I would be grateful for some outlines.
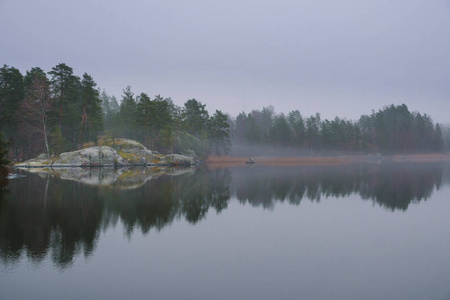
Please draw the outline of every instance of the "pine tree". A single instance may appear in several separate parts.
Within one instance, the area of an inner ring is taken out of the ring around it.
[[[219,110],[216,110],[215,114],[211,117],[209,122],[208,129],[208,135],[210,146],[210,153],[220,155],[229,153],[231,149],[231,143],[229,133],[229,125],[227,121],[228,117]]]
[[[76,76],[73,75],[73,69],[65,64],[61,63],[51,69],[53,70],[47,73],[51,76],[51,83],[53,91],[57,104],[58,125],[61,129],[63,126],[63,120],[66,106],[67,106],[69,101],[74,99],[70,99],[76,80]]]
[[[14,148],[16,155],[17,160],[18,158],[18,128],[19,122],[17,113],[24,95],[23,90],[23,76],[18,69],[4,65],[0,70],[0,131],[4,134],[6,139],[10,142],[10,146]]]
[[[91,76],[85,73],[81,82],[81,115],[80,128],[79,143],[81,144],[86,141],[96,141],[98,133],[103,129],[103,123],[102,104],[100,99],[98,90],[96,88],[97,84],[96,83]]]
[[[123,136],[131,138],[136,138],[136,126],[137,104],[130,86],[127,86],[123,91],[122,100],[120,106],[119,116],[120,124],[120,131]]]
[[[195,99],[189,99],[184,105],[182,116],[182,120],[184,128],[187,132],[194,135],[198,137],[202,136],[203,132],[206,128],[207,122],[209,118],[209,114],[205,108],[206,105],[200,102]]]

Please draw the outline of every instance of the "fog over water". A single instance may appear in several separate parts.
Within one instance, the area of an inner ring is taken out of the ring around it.
[[[100,87],[120,99],[123,88],[130,84],[136,95],[143,92],[171,97],[180,107],[187,99],[194,98],[206,104],[210,112],[219,109],[232,115],[273,104],[277,113],[298,109],[306,116],[320,112],[324,118],[344,117],[353,120],[389,104],[407,104],[410,110],[430,114],[435,122],[448,123],[447,113],[450,109],[448,79],[450,75],[450,5],[448,1],[362,1],[348,0],[338,1],[240,1],[212,2],[203,0],[185,1],[143,1],[139,0],[98,2],[83,0],[75,2],[1,0],[0,5],[0,33],[2,37],[1,63],[16,67],[24,73],[33,67],[40,67],[47,71],[62,62],[72,67],[78,76],[86,72],[94,78]]]

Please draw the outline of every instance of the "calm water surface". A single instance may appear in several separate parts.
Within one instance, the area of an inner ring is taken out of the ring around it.
[[[449,165],[438,163],[387,163],[377,165],[365,164],[325,167],[273,167],[261,166],[220,169],[207,168],[170,170],[160,172],[147,168],[123,170],[99,169],[77,169],[49,174],[22,173],[27,177],[12,180],[0,196],[0,299],[352,299],[450,299],[450,194]]]

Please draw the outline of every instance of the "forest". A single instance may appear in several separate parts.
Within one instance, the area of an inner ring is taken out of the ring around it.
[[[144,92],[135,95],[130,85],[124,89],[120,100],[98,87],[93,77],[86,73],[80,77],[74,74],[73,69],[61,62],[47,72],[38,67],[32,68],[23,75],[18,69],[5,65],[0,70],[0,126],[1,148],[8,147],[9,159],[19,161],[44,153],[49,156],[98,144],[101,139],[130,138],[141,142],[149,149],[163,153],[193,154],[203,159],[211,155],[238,154],[240,149],[247,149],[241,153],[250,154],[258,146],[274,149],[289,149],[288,154],[319,155],[334,153],[351,153],[356,154],[379,153],[416,153],[441,152],[445,150],[443,129],[440,124],[434,123],[429,115],[410,111],[406,105],[389,105],[368,115],[362,115],[356,122],[337,117],[332,120],[322,119],[319,112],[306,118],[299,109],[277,114],[272,106],[241,113],[235,117],[217,110],[211,116],[203,103],[194,99],[187,100],[182,107],[176,106],[171,98],[157,95],[152,98]]]
[[[0,130],[9,146],[11,160],[20,161],[44,153],[48,156],[89,146],[96,145],[100,139],[113,139],[117,137],[131,138],[140,141],[149,149],[165,153],[194,153],[201,158],[207,157],[210,153],[218,155],[228,153],[231,147],[227,117],[220,110],[209,116],[206,105],[194,99],[187,100],[183,107],[176,106],[171,99],[157,95],[152,99],[145,93],[134,95],[129,86],[124,89],[120,102],[114,97],[99,89],[92,76],[85,73],[80,77],[73,73],[73,69],[62,62],[47,73],[40,68],[33,68],[22,75],[18,69],[4,65],[0,70]]]
[[[359,154],[376,153],[390,154],[399,153],[419,153],[442,152],[445,148],[441,125],[433,122],[430,116],[416,112],[410,112],[406,104],[396,106],[392,105],[384,107],[377,112],[373,111],[370,115],[362,115],[357,122],[336,117],[332,120],[322,119],[319,112],[306,118],[302,116],[299,110],[292,111],[287,114],[275,114],[273,106],[265,107],[261,110],[254,110],[250,113],[240,113],[230,124],[230,132],[233,145],[259,145],[270,146],[274,149],[285,149],[284,153],[300,153],[313,155],[347,153]]]

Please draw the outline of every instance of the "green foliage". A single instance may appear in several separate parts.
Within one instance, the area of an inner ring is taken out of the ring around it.
[[[159,95],[155,96],[155,100],[151,100],[147,94],[141,93],[137,106],[137,113],[136,117],[137,125],[138,139],[143,141],[145,145],[152,149],[158,150],[162,148],[166,145],[163,135],[167,133],[171,126],[173,121],[170,109],[170,103]]]
[[[125,137],[136,138],[136,126],[137,104],[130,86],[127,86],[123,91],[122,100],[120,106],[119,115],[120,129],[119,134]]]
[[[448,152],[450,151],[450,125],[446,125],[441,128],[443,144],[444,144],[444,149],[447,153]]]
[[[246,143],[245,142],[245,134],[247,122],[247,116],[244,112],[240,112],[242,113],[239,113],[235,120],[233,128],[231,128],[230,137],[236,142],[240,144]]]
[[[99,92],[96,88],[97,84],[96,83],[91,76],[85,73],[81,82],[81,113],[80,130],[79,143],[83,143],[89,141],[97,141],[97,137],[99,133],[103,128],[103,120],[102,103],[99,97]]]
[[[48,73],[51,77],[50,82],[55,97],[57,110],[54,112],[57,116],[57,123],[60,128],[67,133],[70,131],[69,127],[73,127],[74,123],[76,122],[74,116],[76,108],[74,104],[78,99],[79,78],[73,74],[73,69],[65,64],[61,63],[56,66]]]
[[[272,142],[277,145],[287,145],[291,142],[292,136],[292,132],[286,119],[284,115],[285,114],[282,114],[278,116],[275,116],[272,127],[271,128],[270,134]]]
[[[319,144],[320,130],[320,124],[321,122],[319,113],[315,115],[317,116],[310,116],[306,121],[306,138],[308,143],[308,147],[311,153],[312,153],[313,149],[317,148]]]
[[[114,96],[110,96],[103,90],[99,97],[102,104],[102,109],[104,124],[104,128],[108,129],[111,131],[118,131],[112,129],[117,126],[117,122],[119,111],[120,108],[116,98]]]
[[[182,154],[189,154],[188,152],[192,151],[199,157],[203,159],[209,155],[209,148],[208,141],[206,135],[204,136],[198,137],[185,132],[179,131],[175,141],[174,152]]]
[[[230,134],[233,144],[253,145],[257,144],[275,147],[288,147],[305,153],[318,154],[330,151],[362,153],[366,152],[401,153],[417,153],[442,151],[444,147],[443,136],[448,131],[443,131],[439,124],[434,124],[429,116],[410,112],[405,104],[397,106],[391,105],[369,115],[363,115],[357,123],[336,117],[334,120],[321,120],[320,114],[316,114],[304,119],[298,110],[292,111],[286,116],[282,114],[277,115],[273,112],[273,108],[264,108],[260,111],[254,110],[247,116],[243,111],[233,121]],[[270,124],[269,135],[266,130]]]
[[[69,151],[70,147],[67,141],[63,135],[62,134],[60,126],[56,126],[54,130],[50,133],[51,141],[50,148],[52,153],[58,155],[63,152]]]
[[[387,153],[402,152],[412,152],[419,153],[437,151],[443,151],[442,131],[438,124],[434,125],[430,117],[425,114],[415,113],[410,112],[405,104],[397,106],[392,105],[385,107],[376,113],[374,112],[369,116],[365,115],[361,117],[358,123],[361,130],[361,138],[364,149],[376,149]]]
[[[23,76],[18,69],[4,65],[0,70],[0,130],[5,134],[5,138],[13,142],[17,139],[16,134],[18,121],[17,119],[18,115],[17,112],[24,95]]]
[[[25,76],[24,77],[24,89],[26,94],[27,92],[27,91],[34,83],[37,77],[38,78],[47,78],[46,74],[42,69],[38,67],[35,67],[28,71],[27,71]]]
[[[185,130],[189,133],[198,137],[202,135],[204,130],[206,130],[208,119],[209,121],[209,115],[205,108],[206,105],[200,102],[195,99],[191,99],[185,102],[181,116],[182,120],[182,124]]]
[[[210,145],[210,153],[218,155],[227,154],[231,151],[231,141],[229,137],[229,130],[228,117],[220,111],[216,110],[215,114],[211,117],[208,126],[208,137]]]
[[[275,114],[273,105],[268,107],[263,107],[262,111],[254,110],[251,113],[251,114],[255,123],[258,127],[259,134],[259,138],[261,142],[270,144],[271,142],[271,132],[273,124],[274,116]]]
[[[305,137],[305,125],[302,117],[300,111],[296,110],[294,111],[289,112],[287,119],[290,129],[291,127],[292,133],[292,143],[294,146],[298,146],[302,145],[303,142]]]
[[[8,164],[10,161],[7,156],[9,151],[8,148],[8,143],[3,139],[3,135],[0,131],[0,167],[2,167]]]
[[[261,131],[256,122],[254,118],[250,113],[247,117],[245,129],[244,134],[245,138],[249,143],[253,143],[258,144],[261,140]]]

